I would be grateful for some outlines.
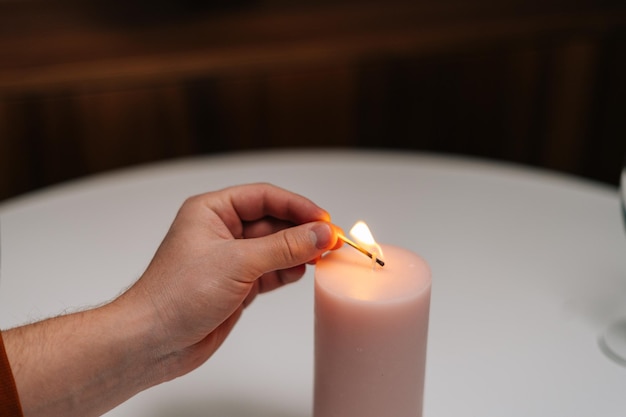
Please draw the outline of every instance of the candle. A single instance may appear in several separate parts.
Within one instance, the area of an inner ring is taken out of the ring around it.
[[[429,267],[422,258],[405,249],[388,245],[376,246],[376,255],[384,257],[385,267],[379,267],[361,253],[347,246],[326,255],[316,264],[315,279],[315,364],[313,417],[419,417],[422,413],[423,394],[431,280]]]

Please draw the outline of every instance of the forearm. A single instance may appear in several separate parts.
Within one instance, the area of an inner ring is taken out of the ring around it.
[[[95,309],[59,317],[3,332],[8,357],[16,382],[25,416],[96,416],[102,414],[141,391],[164,380],[166,366],[153,337],[154,332],[148,327],[153,321],[139,310],[120,309],[115,303]]]

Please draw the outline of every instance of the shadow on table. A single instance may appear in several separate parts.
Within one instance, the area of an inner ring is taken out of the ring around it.
[[[310,417],[309,414],[301,413],[293,414],[286,410],[282,409],[279,404],[260,403],[254,400],[249,400],[245,398],[233,398],[229,399],[213,400],[205,402],[200,402],[170,403],[156,410],[156,414],[152,414],[151,417]]]

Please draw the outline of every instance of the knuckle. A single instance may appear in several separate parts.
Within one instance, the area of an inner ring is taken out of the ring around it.
[[[299,242],[289,233],[285,232],[283,235],[284,250],[280,251],[283,255],[285,259],[286,263],[290,263],[297,259],[297,256],[299,252]]]
[[[281,232],[282,236],[282,240],[279,240],[279,243],[282,247],[279,252],[282,253],[283,259],[283,267],[292,267],[304,263],[310,259],[306,257],[311,256],[311,243],[310,239],[307,239],[307,233],[306,229],[300,228],[289,228]]]

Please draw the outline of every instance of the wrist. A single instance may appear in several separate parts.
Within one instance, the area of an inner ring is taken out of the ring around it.
[[[135,393],[172,379],[172,362],[173,352],[169,349],[164,333],[159,325],[160,321],[157,312],[148,307],[142,308],[126,300],[122,297],[101,308],[111,326],[110,331],[115,333],[116,344],[114,348],[117,356],[122,360],[121,367],[126,369],[127,377],[135,381]]]

